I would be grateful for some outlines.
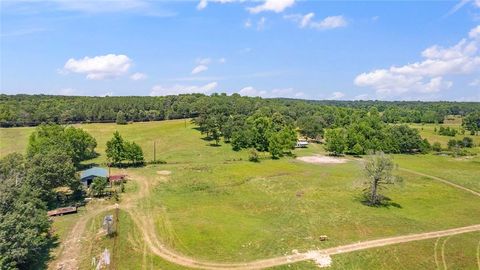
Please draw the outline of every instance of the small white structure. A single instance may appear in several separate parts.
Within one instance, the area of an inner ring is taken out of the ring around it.
[[[298,140],[295,146],[297,148],[305,148],[307,147],[309,143],[307,141],[303,140],[299,140],[299,142]]]

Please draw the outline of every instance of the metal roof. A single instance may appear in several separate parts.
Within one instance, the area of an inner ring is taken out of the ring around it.
[[[80,178],[82,178],[82,179],[90,176],[103,177],[108,177],[108,170],[100,167],[94,167],[80,172]]]

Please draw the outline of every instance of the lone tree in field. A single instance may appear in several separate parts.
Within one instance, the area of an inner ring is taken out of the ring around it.
[[[368,179],[365,183],[366,185],[365,192],[365,196],[368,204],[372,206],[376,206],[382,204],[382,195],[378,194],[380,188],[385,188],[385,186],[390,184],[394,184],[401,181],[402,179],[393,175],[392,173],[395,167],[393,160],[382,152],[376,152],[369,155],[366,159],[364,170]]]

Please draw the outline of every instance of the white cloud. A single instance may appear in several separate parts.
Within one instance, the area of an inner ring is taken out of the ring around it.
[[[315,15],[312,11],[311,13],[309,13],[303,16],[302,17],[300,21],[300,27],[303,27],[301,28],[308,26]]]
[[[263,30],[265,29],[265,25],[267,20],[265,17],[262,17],[255,22],[250,19],[247,19],[244,23],[244,27],[247,28],[251,28],[255,26],[255,29],[259,31]]]
[[[199,65],[195,67],[191,72],[191,74],[197,74],[202,72],[208,70],[208,67],[205,65]]]
[[[212,62],[211,58],[199,58],[196,60],[197,64],[202,65],[207,65],[211,63]]]
[[[480,86],[480,79],[476,79],[474,80],[468,84],[470,85],[468,86]]]
[[[147,75],[143,73],[138,72],[133,74],[130,77],[130,79],[135,80],[133,81],[143,80],[147,78]]]
[[[321,21],[319,22],[312,22],[311,25],[312,28],[321,29],[331,29],[343,27],[347,26],[347,22],[343,16],[330,16],[325,18]]]
[[[219,57],[218,62],[221,64],[225,64],[227,60],[225,59],[227,58],[222,58],[224,57],[220,58]]]
[[[219,3],[223,4],[228,3],[238,2],[242,2],[245,0],[199,0],[201,1],[197,4],[197,8],[198,10],[202,10],[204,9],[208,6],[208,2]]]
[[[478,25],[478,26],[472,29],[469,33],[469,37],[473,39],[480,38],[480,25]]]
[[[253,13],[258,13],[266,11],[271,11],[277,13],[283,12],[286,8],[291,7],[295,2],[295,0],[265,0],[265,2],[264,3],[254,7],[246,9],[250,12]]]
[[[190,85],[179,85],[179,84],[167,87],[160,85],[155,85],[152,89],[150,93],[151,96],[155,96],[174,95],[192,93],[208,93],[213,91],[217,89],[218,83],[216,82],[212,82],[202,86]]]
[[[340,99],[346,96],[345,95],[345,94],[341,92],[337,91],[335,92],[333,92],[330,97],[329,99],[334,99],[332,100]]]
[[[480,0],[476,0],[474,4],[475,4],[476,7],[480,8]]]
[[[304,15],[298,14],[288,15],[284,16],[284,18],[298,23],[300,28],[304,28],[308,27],[320,30],[324,30],[337,28],[346,27],[348,24],[347,20],[341,15],[335,16],[331,16],[327,17],[320,21],[314,21],[313,19],[315,15],[313,12]]]
[[[239,94],[243,96],[250,96],[254,97],[259,96],[264,97],[267,93],[266,91],[262,91],[258,90],[251,86],[247,86],[249,87],[245,87],[238,91]]]
[[[259,21],[257,23],[257,30],[259,30],[259,31],[264,29],[265,27],[266,19],[265,17],[261,17]]]
[[[75,73],[86,74],[86,79],[96,80],[100,80],[108,78],[113,78],[121,76],[127,73],[132,64],[132,60],[126,55],[122,55],[108,54],[109,55],[97,56],[90,58],[89,56],[77,60],[72,58],[67,61],[64,66],[64,72],[71,72]]]
[[[245,96],[258,97],[256,96],[267,98],[281,97],[288,98],[301,98],[305,97],[305,93],[296,91],[292,88],[285,88],[273,89],[269,91],[265,90],[259,90],[251,86],[247,86],[249,87],[245,87],[238,91],[239,95]]]
[[[357,86],[370,87],[376,90],[377,94],[386,95],[402,95],[408,92],[417,93],[433,93],[449,88],[453,85],[453,81],[445,81],[443,77],[462,74],[469,74],[480,71],[480,56],[478,53],[478,47],[480,43],[480,39],[462,39],[454,46],[446,48],[436,45],[429,47],[422,52],[424,60],[402,66],[393,66],[387,69],[379,69],[358,75],[353,81]],[[469,36],[472,38],[476,38],[476,29],[479,27],[472,29]]]

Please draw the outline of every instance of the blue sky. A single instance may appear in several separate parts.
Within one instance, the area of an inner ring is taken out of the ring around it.
[[[160,1],[126,0],[122,1],[1,1],[1,70],[0,93],[31,93],[79,95],[161,95],[198,92],[209,94],[215,92],[237,93],[254,96],[317,99],[448,100],[480,101],[480,0],[414,2],[360,1],[341,2],[280,0],[252,1],[243,0]]]

